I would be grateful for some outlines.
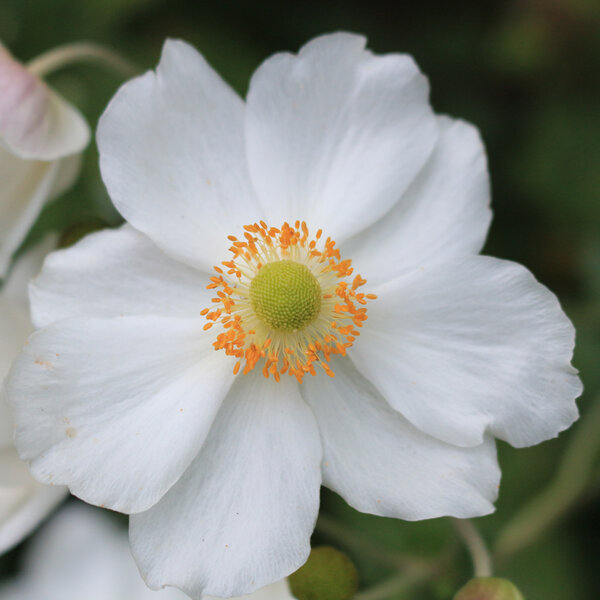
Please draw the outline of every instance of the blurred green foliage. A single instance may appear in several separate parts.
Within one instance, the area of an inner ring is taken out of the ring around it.
[[[555,291],[579,330],[575,364],[581,370],[586,390],[579,404],[584,420],[591,404],[600,401],[600,65],[600,2],[596,0],[487,0],[399,2],[395,3],[307,0],[302,3],[175,0],[0,0],[0,39],[23,61],[65,42],[88,40],[110,45],[145,69],[155,67],[164,37],[180,37],[194,44],[240,93],[245,93],[249,76],[262,59],[277,50],[293,50],[318,33],[343,29],[366,33],[375,52],[410,52],[430,79],[435,110],[469,120],[480,128],[489,154],[495,217],[485,252],[521,262]],[[418,559],[449,553],[454,557],[446,567],[408,591],[399,592],[389,598],[449,599],[472,575],[468,557],[457,543],[448,518],[410,524],[357,513],[327,489],[323,493],[323,511],[348,534],[339,536],[326,527],[317,529],[314,542],[334,544],[349,553],[357,565],[362,589],[377,585],[396,572],[395,560],[383,560],[387,553],[405,553]],[[596,541],[600,517],[597,505],[600,490],[600,469],[578,504],[539,539],[499,566],[497,575],[514,580],[527,599],[590,600],[597,598],[600,584],[599,554]],[[496,514],[476,521],[490,543],[514,513],[550,481],[563,452],[578,428],[577,424],[558,439],[530,449],[516,450],[499,443],[503,481]],[[113,225],[121,220],[110,203],[99,176],[94,146],[86,152],[84,172],[76,186],[65,196],[47,207],[26,245],[50,228],[61,231],[78,222],[96,218]],[[121,80],[98,65],[77,65],[50,76],[52,84],[83,111],[93,126]],[[19,556],[19,548],[0,563],[12,565]]]

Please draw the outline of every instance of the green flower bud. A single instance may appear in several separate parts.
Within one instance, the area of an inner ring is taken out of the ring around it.
[[[94,232],[99,231],[107,227],[106,223],[99,219],[93,218],[88,218],[88,219],[75,223],[65,229],[61,234],[58,245],[59,248],[66,248],[71,247],[87,235]]]
[[[505,579],[493,577],[482,577],[472,579],[462,588],[457,593],[454,597],[454,600],[524,600],[523,596],[513,583]]]
[[[329,546],[324,546],[313,549],[306,563],[297,571],[288,577],[292,593],[297,600],[350,600],[356,592],[358,585],[358,575],[355,567],[351,560],[343,553]]]

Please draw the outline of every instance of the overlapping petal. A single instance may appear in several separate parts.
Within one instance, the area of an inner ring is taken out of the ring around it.
[[[90,235],[73,247],[53,253],[46,261],[43,271],[31,286],[32,318],[36,326],[43,327],[61,319],[71,317],[113,317],[127,315],[148,315],[190,317],[197,317],[203,308],[212,306],[211,301],[212,294],[206,289],[210,276],[171,259],[144,235],[126,225],[117,230],[107,230]]]
[[[8,550],[26,537],[67,494],[67,489],[59,486],[45,486],[35,481],[31,476],[25,463],[19,459],[13,443],[13,421],[2,387],[4,378],[12,362],[25,342],[32,329],[27,310],[28,303],[25,294],[26,286],[29,278],[37,273],[44,257],[54,241],[53,236],[48,236],[22,256],[15,265],[0,295],[0,389],[0,452],[0,554]]]
[[[360,343],[351,349],[351,356],[359,370],[373,383],[391,405],[422,431],[454,445],[469,446],[481,444],[487,431],[517,447],[532,445],[554,436],[571,425],[578,415],[574,400],[581,392],[581,383],[570,363],[574,344],[574,329],[553,294],[520,265],[487,257],[475,256],[425,266],[376,290],[380,297],[370,307],[368,324],[361,335]]]
[[[278,383],[254,373],[237,380],[225,401],[203,449],[181,479],[154,508],[130,518],[130,536],[134,555],[150,587],[155,588],[168,584],[177,586],[193,597],[199,597],[202,592],[218,596],[242,595],[283,577],[300,567],[309,555],[309,541],[318,511],[319,499],[321,449],[317,427],[312,413],[301,397],[297,384],[288,377]]]
[[[365,37],[346,33],[337,33],[316,38],[304,46],[297,56],[285,53],[276,54],[265,61],[253,75],[248,93],[246,127],[248,158],[252,179],[260,202],[270,223],[276,224],[297,219],[306,220],[314,231],[321,227],[339,243],[381,217],[399,199],[430,155],[438,134],[436,121],[428,101],[428,84],[410,56],[395,54],[376,56],[365,49]]]
[[[12,256],[26,236],[51,194],[54,183],[60,168],[60,162],[25,161],[17,157],[0,147],[0,180],[2,184],[0,191],[0,278],[6,275]]]
[[[414,520],[450,515],[461,518],[479,516],[492,512],[500,477],[493,438],[487,436],[480,446],[464,448],[449,445],[421,432],[390,407],[370,383],[362,377],[348,359],[337,359],[334,364],[335,378],[308,378],[300,389],[317,417],[323,448],[323,483],[338,493],[357,510],[383,516]]]
[[[178,480],[200,449],[232,380],[231,364],[213,351],[211,336],[203,330],[204,319],[159,318],[154,316],[107,319],[80,318],[64,320],[35,334],[9,374],[7,383],[14,408],[16,431],[15,443],[22,458],[29,461],[32,473],[43,483],[68,485],[74,494],[89,502],[126,512],[137,512],[149,508]]]
[[[52,200],[67,189],[74,181],[79,171],[80,159],[78,155],[68,157],[52,162],[21,159],[0,147],[0,180],[3,184],[0,188],[0,278],[6,275],[12,255],[20,246],[47,202]]]
[[[0,45],[0,146],[4,146],[12,154],[23,159],[45,161],[52,161],[82,151],[89,142],[90,134],[89,127],[79,112],[65,100],[52,91],[45,83],[21,64],[13,59],[6,49]]]
[[[19,256],[11,269],[9,278],[3,283],[1,294],[13,308],[17,306],[25,315],[30,322],[29,313],[30,306],[29,297],[29,284],[40,272],[45,258],[51,251],[57,247],[59,236],[55,233],[48,233],[35,245]],[[22,343],[14,347],[14,353],[21,347]],[[0,377],[4,374],[0,371]],[[30,333],[29,329],[26,334]]]
[[[342,255],[351,257],[356,270],[366,276],[369,286],[379,285],[401,274],[436,260],[446,260],[453,257],[478,254],[482,249],[491,219],[489,180],[485,150],[477,129],[468,123],[438,116],[440,136],[432,155],[415,180],[391,210],[376,223],[341,246]]]
[[[102,175],[111,197],[117,208],[130,224],[146,234],[173,257],[208,270],[228,256],[228,234],[241,234],[241,226],[261,218],[252,190],[246,164],[243,129],[244,103],[212,69],[195,49],[181,41],[168,40],[156,72],[149,72],[123,85],[109,105],[100,121],[97,134]]]

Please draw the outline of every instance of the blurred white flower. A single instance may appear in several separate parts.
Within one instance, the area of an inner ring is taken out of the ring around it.
[[[298,568],[308,556],[322,482],[360,511],[412,520],[448,515],[467,517],[491,513],[499,482],[494,436],[523,447],[556,435],[578,417],[574,400],[582,388],[570,362],[575,332],[553,295],[518,264],[479,256],[490,221],[488,174],[483,146],[475,128],[463,122],[433,115],[426,80],[408,55],[373,56],[360,36],[342,33],[315,38],[294,55],[278,54],[265,61],[254,74],[245,104],[191,47],[180,41],[167,41],[158,68],[124,85],[108,106],[98,130],[102,175],[113,200],[130,225],[91,236],[75,247],[52,255],[31,291],[36,332],[10,374],[8,388],[17,419],[17,446],[39,480],[64,484],[84,500],[131,514],[130,536],[135,557],[150,587],[175,585],[190,594],[239,595],[279,579]]]
[[[169,588],[159,591],[150,590],[144,583],[131,556],[126,533],[98,510],[81,504],[69,504],[40,531],[28,549],[20,577],[0,588],[0,600],[184,600],[188,597],[177,589]],[[249,600],[292,600],[286,581],[282,581],[245,598]]]
[[[13,441],[12,419],[3,394],[0,389],[0,553],[9,549],[20,541],[35,528],[67,493],[67,488],[60,486],[49,486],[38,483],[30,474],[26,464],[19,459]],[[43,259],[50,250],[55,247],[55,238],[49,237],[19,258],[10,276],[0,292],[0,387],[12,361],[21,349],[32,330],[29,315],[27,292],[28,281],[39,272]]]
[[[78,111],[46,85],[40,78],[14,59],[0,43],[0,279],[6,275],[11,257],[23,240],[47,201],[57,196],[71,185],[79,171],[79,153],[88,145],[90,134],[88,126]]]

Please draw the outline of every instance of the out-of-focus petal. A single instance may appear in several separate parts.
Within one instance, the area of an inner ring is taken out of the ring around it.
[[[70,104],[53,91],[40,79],[12,57],[6,49],[0,46],[0,145],[4,146],[9,152],[23,159],[47,161],[52,161],[81,151],[87,146],[90,136],[89,126],[79,112]]]
[[[39,483],[32,478],[25,463],[20,460],[14,447],[0,448],[0,554],[10,549],[28,535],[52,510],[68,493],[67,488],[60,486],[47,486]]]

